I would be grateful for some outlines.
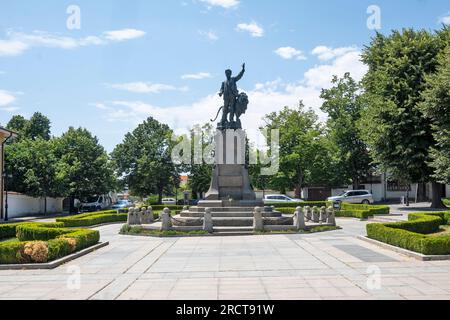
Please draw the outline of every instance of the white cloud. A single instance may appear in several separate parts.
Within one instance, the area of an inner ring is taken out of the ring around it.
[[[356,80],[361,80],[364,75],[367,71],[367,66],[361,62],[361,54],[360,50],[356,48],[334,59],[329,63],[316,66],[305,73],[304,80],[307,86],[318,88],[328,88],[330,85],[330,81],[333,75],[341,77],[347,72],[350,72],[351,76]]]
[[[263,125],[263,117],[269,113],[279,111],[285,106],[296,107],[301,99],[307,107],[315,110],[323,122],[327,116],[320,111],[321,101],[320,97],[321,89],[330,87],[333,74],[342,77],[345,72],[350,72],[356,81],[360,81],[368,68],[360,61],[360,51],[356,49],[330,61],[313,67],[306,72],[301,80],[293,83],[283,82],[280,78],[263,83],[257,83],[252,90],[240,90],[248,93],[250,103],[246,114],[241,117],[244,127],[250,130]],[[203,124],[209,122],[223,103],[220,97],[215,93],[204,97],[190,104],[178,105],[160,106],[141,101],[116,101],[101,103],[98,107],[102,109],[107,108],[108,112],[102,112],[105,119],[111,122],[126,122],[136,126],[149,116],[169,125],[177,133],[183,133],[196,124]]]
[[[240,1],[238,0],[201,0],[199,1],[208,5],[208,7],[212,7],[216,6],[221,7],[226,9],[235,8],[239,5]]]
[[[219,38],[217,34],[213,31],[207,31],[199,30],[198,32],[200,36],[201,36],[212,42],[217,41]]]
[[[444,16],[438,19],[440,20],[438,22],[446,25],[450,25],[450,12],[448,13]]]
[[[276,50],[275,49],[275,53],[284,59],[290,59],[305,60],[307,59],[303,52],[292,47],[281,47]]]
[[[179,88],[171,85],[145,82],[130,82],[132,83],[113,84],[107,85],[114,89],[127,91],[137,93],[160,93],[164,91],[186,91],[189,89],[186,87],[181,87]]]
[[[211,74],[206,72],[198,72],[200,73],[188,74],[182,75],[181,78],[185,80],[187,79],[198,80],[209,78],[211,78]]]
[[[1,111],[12,112],[19,110],[19,108],[12,105],[17,100],[16,96],[12,93],[4,90],[0,90],[0,109]]]
[[[100,36],[89,36],[82,38],[74,38],[41,31],[34,31],[28,34],[27,33],[8,31],[6,35],[6,39],[0,39],[0,56],[17,56],[34,47],[42,47],[57,48],[67,50],[74,49],[80,47],[96,45],[105,45],[111,43],[134,39],[144,36],[146,32],[133,29],[122,29],[124,30],[109,31],[105,32]]]
[[[245,31],[249,33],[252,37],[262,37],[264,34],[264,29],[257,24],[256,22],[253,22],[248,24],[246,23],[241,23],[237,25],[237,31]]]
[[[7,91],[1,90],[0,91],[0,107],[3,107],[9,105],[14,102],[16,101],[16,97],[11,93]]]
[[[146,33],[144,31],[133,29],[125,29],[121,30],[111,31],[104,32],[104,37],[109,40],[114,41],[124,41],[139,38],[145,36]]]
[[[319,60],[324,61],[326,61],[334,59],[340,56],[342,56],[349,52],[353,52],[353,51],[357,50],[357,48],[353,46],[354,47],[343,47],[335,48],[335,49],[325,46],[318,46],[312,50],[312,54],[317,56]]]

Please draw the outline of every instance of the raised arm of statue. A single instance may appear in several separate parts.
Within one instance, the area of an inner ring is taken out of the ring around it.
[[[242,71],[235,77],[236,82],[240,80],[241,80],[241,79],[245,73],[245,62],[242,67]]]

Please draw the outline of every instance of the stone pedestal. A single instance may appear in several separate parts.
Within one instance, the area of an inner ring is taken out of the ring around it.
[[[246,138],[246,133],[242,130],[217,130],[215,138],[215,166],[212,175],[211,185],[209,190],[206,195],[205,200],[210,202],[217,201],[237,201],[248,202],[248,205],[255,205],[256,196],[251,186],[249,174],[245,164]]]

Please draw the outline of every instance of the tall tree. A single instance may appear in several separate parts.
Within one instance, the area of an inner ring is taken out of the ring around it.
[[[26,119],[21,115],[16,115],[11,118],[6,127],[8,129],[14,131],[18,133],[22,136],[24,136],[26,127],[27,127],[29,121]]]
[[[20,133],[19,139],[25,139],[38,140],[36,139],[50,140],[51,134],[51,123],[49,119],[44,115],[39,112],[35,112],[32,117],[28,120],[20,115],[16,115],[11,118],[7,125],[7,128],[14,131]]]
[[[365,178],[370,169],[371,159],[366,145],[363,141],[360,133],[357,127],[357,123],[361,117],[364,106],[360,96],[361,89],[358,83],[351,77],[349,73],[346,73],[343,78],[339,79],[335,76],[332,81],[333,87],[329,89],[322,90],[321,97],[324,101],[321,110],[328,114],[328,118],[327,125],[330,130],[330,139],[337,147],[337,154],[339,158],[339,167],[342,168],[347,179],[351,179],[354,189],[358,189],[360,185],[361,180]],[[345,185],[345,180],[340,183]]]
[[[13,177],[10,181],[8,188],[17,192],[20,192],[33,197],[41,197],[45,199],[45,214],[47,211],[47,197],[61,195],[56,177],[56,170],[57,160],[55,156],[55,140],[48,141],[40,139],[33,141],[29,139],[23,139],[15,143],[13,143],[7,146],[6,155],[7,172],[11,173]]]
[[[25,135],[29,138],[33,140],[39,139],[48,140],[50,139],[50,121],[47,117],[40,113],[36,111],[30,119],[25,128]]]
[[[158,194],[158,199],[161,204],[164,190],[173,190],[174,186],[179,185],[179,174],[171,158],[171,152],[173,145],[171,139],[173,132],[167,125],[160,123],[152,117],[150,117],[141,124],[131,133],[127,133],[124,139],[123,143],[119,144],[112,153],[112,158],[117,175],[126,182],[133,194],[142,197],[148,196],[152,194]]]
[[[441,32],[432,34],[426,31],[415,31],[410,29],[394,32],[388,36],[377,34],[370,46],[363,51],[362,59],[370,68],[363,81],[366,98],[369,104],[360,123],[360,127],[374,159],[385,169],[394,174],[395,177],[408,183],[432,181],[435,189],[440,188],[432,177],[432,169],[429,165],[430,156],[429,149],[437,143],[432,134],[431,121],[425,117],[419,107],[426,84],[426,77],[436,72],[438,65],[438,55],[448,42],[449,29],[445,28]],[[441,207],[442,203],[434,191],[432,207]]]
[[[57,167],[57,178],[61,189],[64,195],[72,198],[81,199],[90,196],[104,194],[114,190],[114,173],[108,160],[108,156],[103,147],[99,144],[98,139],[91,134],[88,130],[81,128],[75,129],[70,126],[69,130],[56,140],[55,145],[55,155],[58,160]]]
[[[280,129],[280,156],[279,163],[280,171],[275,175],[270,177],[269,186],[282,192],[295,189],[297,192],[297,197],[300,197],[302,188],[306,185],[314,185],[318,184],[326,186],[335,183],[336,178],[329,175],[333,172],[325,169],[321,166],[325,163],[329,166],[333,166],[333,159],[326,143],[325,131],[318,121],[317,115],[311,110],[306,110],[302,102],[296,109],[291,109],[286,107],[278,113],[271,113],[265,117],[267,128],[271,130],[276,129]]]
[[[211,182],[211,176],[213,168],[213,165],[206,163],[204,157],[206,148],[214,143],[214,132],[212,127],[209,123],[202,126],[195,126],[191,131],[191,138],[190,142],[192,155],[190,164],[185,168],[186,172],[189,172],[189,180],[188,184],[192,191],[193,197],[200,198],[209,190]],[[199,135],[195,138],[194,140],[194,135]],[[194,144],[196,143],[200,144],[197,146]]]
[[[450,184],[450,44],[439,58],[439,67],[438,72],[427,77],[426,90],[422,92],[423,102],[419,105],[426,117],[432,122],[433,135],[436,141],[436,145],[431,148],[431,166],[434,170],[433,178],[438,182],[444,184]]]

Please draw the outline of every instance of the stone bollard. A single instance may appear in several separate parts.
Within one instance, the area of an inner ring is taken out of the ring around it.
[[[304,211],[302,207],[297,207],[294,216],[294,226],[295,226],[297,230],[306,230],[306,226],[305,219]]]
[[[203,222],[203,230],[209,232],[209,233],[213,233],[214,229],[213,231],[212,211],[211,208],[206,208],[205,210]]]
[[[128,225],[132,225],[133,223],[133,212],[134,208],[133,207],[129,207],[131,208],[128,208],[127,219],[127,223]]]
[[[328,216],[327,223],[331,225],[336,226],[335,212],[334,208],[330,206],[327,210],[328,214]]]
[[[166,231],[171,230],[172,226],[171,216],[171,212],[170,209],[166,208],[165,208],[161,214],[161,231]]]
[[[320,212],[318,207],[314,206],[312,210],[312,219],[314,223],[319,223],[320,219]]]
[[[142,224],[152,224],[154,222],[153,211],[152,207],[148,207],[144,212],[141,220]]]
[[[312,211],[310,206],[307,206],[304,208],[305,212],[305,217],[307,221],[312,221]]]
[[[131,208],[129,208],[127,222],[127,224],[131,226],[132,225],[140,225],[140,221],[138,211],[138,210],[140,210],[133,207]]]
[[[254,209],[254,213],[253,226],[254,231],[263,231],[264,229],[264,225],[262,215],[262,211],[261,207],[257,207]]]
[[[325,208],[324,206],[320,208],[320,223],[326,223],[327,221],[327,211],[326,206]]]

